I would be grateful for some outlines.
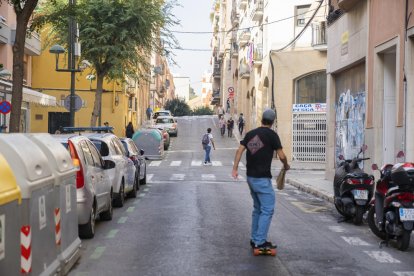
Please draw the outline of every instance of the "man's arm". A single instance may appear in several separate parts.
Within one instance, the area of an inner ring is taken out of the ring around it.
[[[210,139],[214,150],[216,149],[215,146],[215,144],[213,138]]]
[[[237,151],[234,159],[234,163],[232,173],[233,178],[237,179],[238,177],[238,165],[241,159],[241,157],[243,153],[246,148],[242,145],[240,145]]]
[[[279,149],[276,151],[278,156],[279,156],[280,161],[283,163],[284,167],[285,170],[289,170],[290,168],[290,167],[288,163],[287,158],[282,149]]]

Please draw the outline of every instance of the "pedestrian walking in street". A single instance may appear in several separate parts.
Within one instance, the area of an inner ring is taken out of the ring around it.
[[[219,120],[218,124],[221,134],[222,137],[224,137],[226,125],[226,120],[225,122],[224,116],[221,116]]]
[[[128,138],[132,138],[132,137],[134,133],[134,129],[132,123],[133,122],[129,122],[127,126],[126,127],[126,137]]]
[[[224,117],[224,110],[222,106],[220,105],[218,108],[218,115],[219,119],[220,117]]]
[[[226,112],[229,113],[230,113],[230,98],[227,98],[226,105]]]
[[[204,134],[202,138],[202,143],[203,149],[205,152],[205,158],[204,165],[212,165],[210,157],[211,148],[213,147],[215,151],[215,148],[216,150],[213,138],[213,136],[211,133],[211,128],[208,128],[207,131],[208,132]]]
[[[271,165],[274,152],[275,150],[284,167],[285,171],[290,169],[287,159],[283,151],[279,136],[271,128],[276,117],[275,111],[267,108],[263,113],[260,127],[247,132],[236,153],[232,172],[232,176],[236,179],[238,178],[238,165],[242,156],[243,152],[247,149],[246,155],[247,181],[253,201],[252,224],[250,245],[256,249],[263,250],[274,249],[277,247],[267,240],[268,233],[275,207],[275,192],[272,185]]]
[[[230,137],[231,138],[233,134],[234,124],[234,120],[232,118],[231,116],[227,122],[228,137]]]
[[[243,113],[240,113],[240,115],[238,119],[238,129],[241,136],[243,133],[245,122],[243,117]]]
[[[151,118],[152,110],[150,106],[148,106],[148,109],[147,107],[146,112],[147,120],[150,120]]]

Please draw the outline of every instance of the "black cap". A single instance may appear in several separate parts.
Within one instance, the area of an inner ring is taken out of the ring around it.
[[[274,121],[276,117],[276,112],[271,109],[267,109],[263,112],[262,119],[263,119],[271,121]]]

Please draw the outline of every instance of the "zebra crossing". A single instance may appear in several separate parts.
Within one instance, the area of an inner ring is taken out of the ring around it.
[[[202,175],[196,177],[187,175],[188,174],[180,173],[173,173],[167,177],[163,176],[159,176],[157,177],[153,174],[147,174],[147,182],[154,183],[154,182],[163,181],[167,179],[170,181],[183,181],[187,180],[191,181],[222,182],[227,182],[232,181],[237,182],[246,181],[245,177],[244,177],[240,175],[239,174],[238,179],[234,179],[230,174],[226,175],[223,178],[223,175],[209,174],[200,174]]]
[[[162,166],[173,167],[179,167],[184,164],[182,160],[176,160],[172,161],[162,160],[161,161],[157,160],[154,160],[150,162],[148,166],[151,167],[158,167]],[[191,160],[190,165],[192,167],[198,167],[203,166],[204,161],[202,160]],[[230,164],[225,164],[224,165],[222,161],[212,161],[212,165],[213,167],[232,166],[234,162]],[[241,161],[239,164],[239,168],[245,168],[245,166]]]

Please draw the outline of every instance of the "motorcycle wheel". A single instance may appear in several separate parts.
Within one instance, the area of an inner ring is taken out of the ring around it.
[[[349,218],[349,215],[345,214],[341,209],[341,208],[338,207],[337,204],[334,203],[335,207],[338,212],[338,213],[347,218]]]
[[[356,206],[356,212],[354,218],[353,216],[353,221],[354,225],[360,225],[362,223],[364,212],[365,214],[365,207],[363,206]]]
[[[412,230],[405,230],[404,228],[402,235],[397,237],[397,248],[401,251],[406,251],[408,248],[410,243],[411,231]]]
[[[378,227],[376,222],[375,207],[373,206],[371,206],[369,210],[367,219],[369,227],[374,234],[381,239],[384,240],[386,239],[386,234],[384,231],[380,231]]]

